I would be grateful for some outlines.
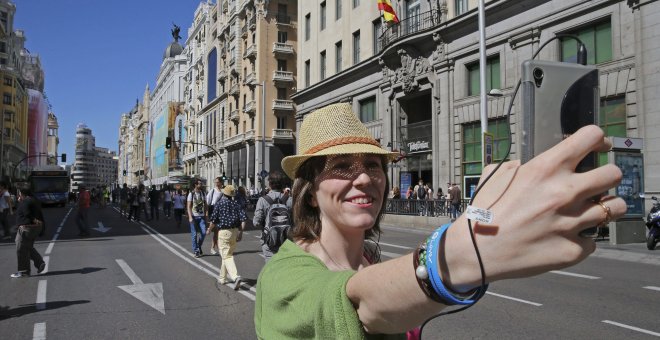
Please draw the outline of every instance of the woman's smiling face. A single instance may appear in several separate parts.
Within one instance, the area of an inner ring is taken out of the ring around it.
[[[373,227],[382,206],[386,184],[386,180],[381,157],[377,155],[361,154],[328,156],[325,166],[314,182],[315,187],[311,205],[319,207],[321,220],[325,223],[329,222],[338,228],[356,228],[364,231]]]

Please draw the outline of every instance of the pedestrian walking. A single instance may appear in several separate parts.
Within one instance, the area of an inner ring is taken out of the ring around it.
[[[218,237],[218,245],[222,259],[222,263],[218,280],[218,284],[226,284],[230,280],[234,282],[234,289],[238,290],[241,285],[242,279],[237,270],[233,255],[236,245],[242,238],[242,234],[245,227],[245,222],[247,219],[245,212],[235,198],[236,194],[236,189],[231,185],[227,185],[221,190],[226,199],[219,199],[213,208],[210,220],[211,228],[219,228]]]
[[[176,223],[177,228],[181,228],[182,217],[184,212],[185,206],[186,197],[183,194],[181,189],[177,190],[173,197],[173,202],[174,216]]]
[[[138,209],[138,219],[137,219],[139,222],[139,213],[144,212],[146,222],[152,220],[149,216],[146,205],[148,197],[148,195],[146,187],[142,184],[140,184],[138,188],[138,194],[137,196],[139,208]]]
[[[216,177],[214,180],[214,187],[207,193],[206,198],[206,202],[208,208],[206,212],[206,217],[209,218],[213,208],[219,199],[223,199],[222,189],[224,186],[224,182],[221,177]],[[211,255],[217,255],[219,251],[218,246],[218,228],[210,228],[210,225],[208,230],[207,228],[207,235],[210,231],[212,234],[212,240],[210,252]]]
[[[152,185],[148,195],[149,199],[150,207],[150,213],[151,219],[154,219],[159,220],[159,210],[160,192],[161,191],[157,190],[155,185]]]
[[[289,211],[289,218],[292,209],[293,201],[290,195],[287,195],[282,192],[286,185],[287,180],[283,172],[276,170],[272,170],[268,177],[270,190],[267,195],[260,197],[256,205],[253,218],[253,222],[254,226],[262,231],[262,253],[266,262],[279,250],[279,246],[273,249],[267,244],[265,235],[272,224],[272,221],[268,221],[269,211],[273,203],[278,202],[285,205]]]
[[[194,183],[194,189],[188,194],[187,201],[187,207],[188,217],[192,242],[192,249],[194,256],[198,258],[203,256],[202,246],[206,233],[206,224],[205,217],[207,206],[205,199],[205,195],[203,191],[203,184],[201,180],[196,180]]]
[[[123,218],[123,216],[128,216],[128,195],[129,191],[128,187],[126,183],[125,182],[119,192],[120,208],[120,214]]]
[[[133,187],[133,188],[129,190],[128,197],[129,211],[128,218],[129,222],[132,219],[137,222],[139,222],[139,208],[140,208],[138,196],[139,197],[138,187]]]
[[[16,212],[16,222],[18,226],[16,238],[17,260],[17,272],[10,275],[11,278],[22,278],[30,276],[30,260],[32,261],[38,273],[42,273],[45,269],[46,265],[42,257],[34,247],[34,243],[37,237],[42,234],[44,226],[44,219],[40,204],[37,200],[32,197],[31,189],[26,188],[19,190],[19,201]]]
[[[457,218],[460,214],[461,206],[460,207],[461,199],[461,191],[457,184],[452,182],[452,186],[450,190],[452,209],[452,220],[456,220]]]
[[[84,185],[79,186],[78,203],[78,208],[76,222],[79,229],[79,233],[78,236],[83,237],[89,236],[88,225],[88,213],[91,203],[91,199],[90,192],[86,190]]]
[[[13,215],[13,210],[11,196],[9,193],[7,184],[3,181],[0,181],[0,224],[2,227],[4,233],[2,239],[3,240],[10,240],[11,238],[10,234],[11,232],[8,216]]]
[[[165,187],[164,191],[163,192],[163,208],[164,214],[167,219],[171,219],[172,209],[172,202],[173,198],[172,191],[168,188],[170,187]]]

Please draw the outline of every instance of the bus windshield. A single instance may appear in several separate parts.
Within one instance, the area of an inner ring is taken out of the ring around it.
[[[35,193],[55,193],[68,192],[69,183],[67,177],[32,177],[32,188]]]

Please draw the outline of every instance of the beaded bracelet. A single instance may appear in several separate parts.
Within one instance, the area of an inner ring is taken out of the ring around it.
[[[428,297],[434,301],[440,303],[445,304],[446,302],[430,287],[430,283],[427,269],[426,268],[426,247],[425,242],[417,248],[413,254],[413,266],[415,269],[415,273],[419,287],[424,293]]]
[[[473,293],[466,297],[454,293],[445,286],[439,274],[439,260],[440,242],[445,233],[451,225],[450,223],[443,225],[432,234],[427,241],[426,250],[426,268],[428,272],[429,280],[434,291],[443,301],[446,305],[468,305],[476,303],[486,292],[488,285],[480,287],[473,291]]]

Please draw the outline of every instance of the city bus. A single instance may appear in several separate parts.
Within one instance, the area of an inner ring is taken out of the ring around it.
[[[67,170],[32,170],[29,175],[28,180],[29,184],[32,189],[34,197],[44,205],[56,205],[65,206],[67,202],[69,189],[69,178]]]

